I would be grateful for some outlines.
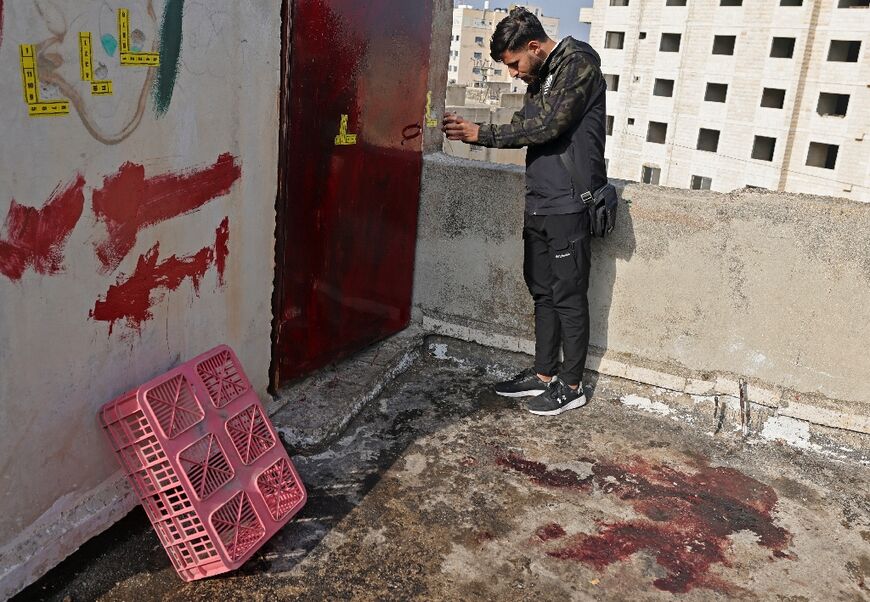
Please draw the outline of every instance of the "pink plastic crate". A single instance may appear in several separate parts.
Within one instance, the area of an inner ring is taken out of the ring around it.
[[[187,582],[237,569],[302,508],[307,498],[306,490],[231,348],[222,345],[198,357],[103,406],[99,417],[116,453],[177,572]]]

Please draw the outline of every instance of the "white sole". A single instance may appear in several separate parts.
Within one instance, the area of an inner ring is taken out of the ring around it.
[[[534,390],[524,391],[512,393],[500,392],[496,391],[497,395],[506,397],[515,398],[530,396],[536,396],[540,395],[544,393],[546,389],[542,389],[538,390]]]
[[[584,406],[588,402],[584,394],[573,401],[558,409],[547,411],[529,410],[532,414],[544,416],[555,416],[570,410],[579,408]]]

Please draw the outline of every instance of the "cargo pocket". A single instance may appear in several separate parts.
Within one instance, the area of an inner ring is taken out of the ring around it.
[[[551,263],[554,276],[560,280],[564,280],[575,281],[579,280],[580,275],[577,263],[577,246],[579,239],[572,240],[566,239],[554,239],[552,243],[551,254]]]

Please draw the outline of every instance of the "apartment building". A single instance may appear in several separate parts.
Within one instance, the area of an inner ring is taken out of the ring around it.
[[[600,51],[608,85],[607,152],[610,176],[676,187],[728,191],[746,186],[827,195],[870,201],[870,67],[866,51],[870,38],[870,10],[865,0],[597,0],[591,9],[581,9],[580,22],[591,24],[590,43]]]
[[[486,94],[480,97],[482,101],[488,100],[497,101],[500,92],[525,92],[526,85],[520,80],[511,78],[507,68],[503,64],[494,62],[490,57],[489,46],[491,37],[498,23],[506,17],[515,4],[505,8],[490,9],[488,1],[481,10],[468,5],[458,5],[453,10],[453,23],[448,72],[448,82],[486,90]],[[559,19],[545,16],[540,7],[523,5],[540,19],[545,30],[551,38],[558,40]]]

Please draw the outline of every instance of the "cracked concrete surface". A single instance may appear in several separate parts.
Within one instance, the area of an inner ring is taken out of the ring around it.
[[[866,600],[870,594],[870,468],[762,440],[747,444],[727,421],[717,434],[689,413],[659,411],[657,391],[627,381],[590,375],[590,405],[557,418],[539,418],[524,411],[520,402],[497,397],[489,391],[492,382],[524,367],[529,358],[443,339],[430,341],[428,352],[365,407],[337,440],[315,452],[293,457],[310,493],[308,506],[238,573],[190,584],[178,580],[139,510],[28,589],[18,598],[30,600],[493,600]]]

